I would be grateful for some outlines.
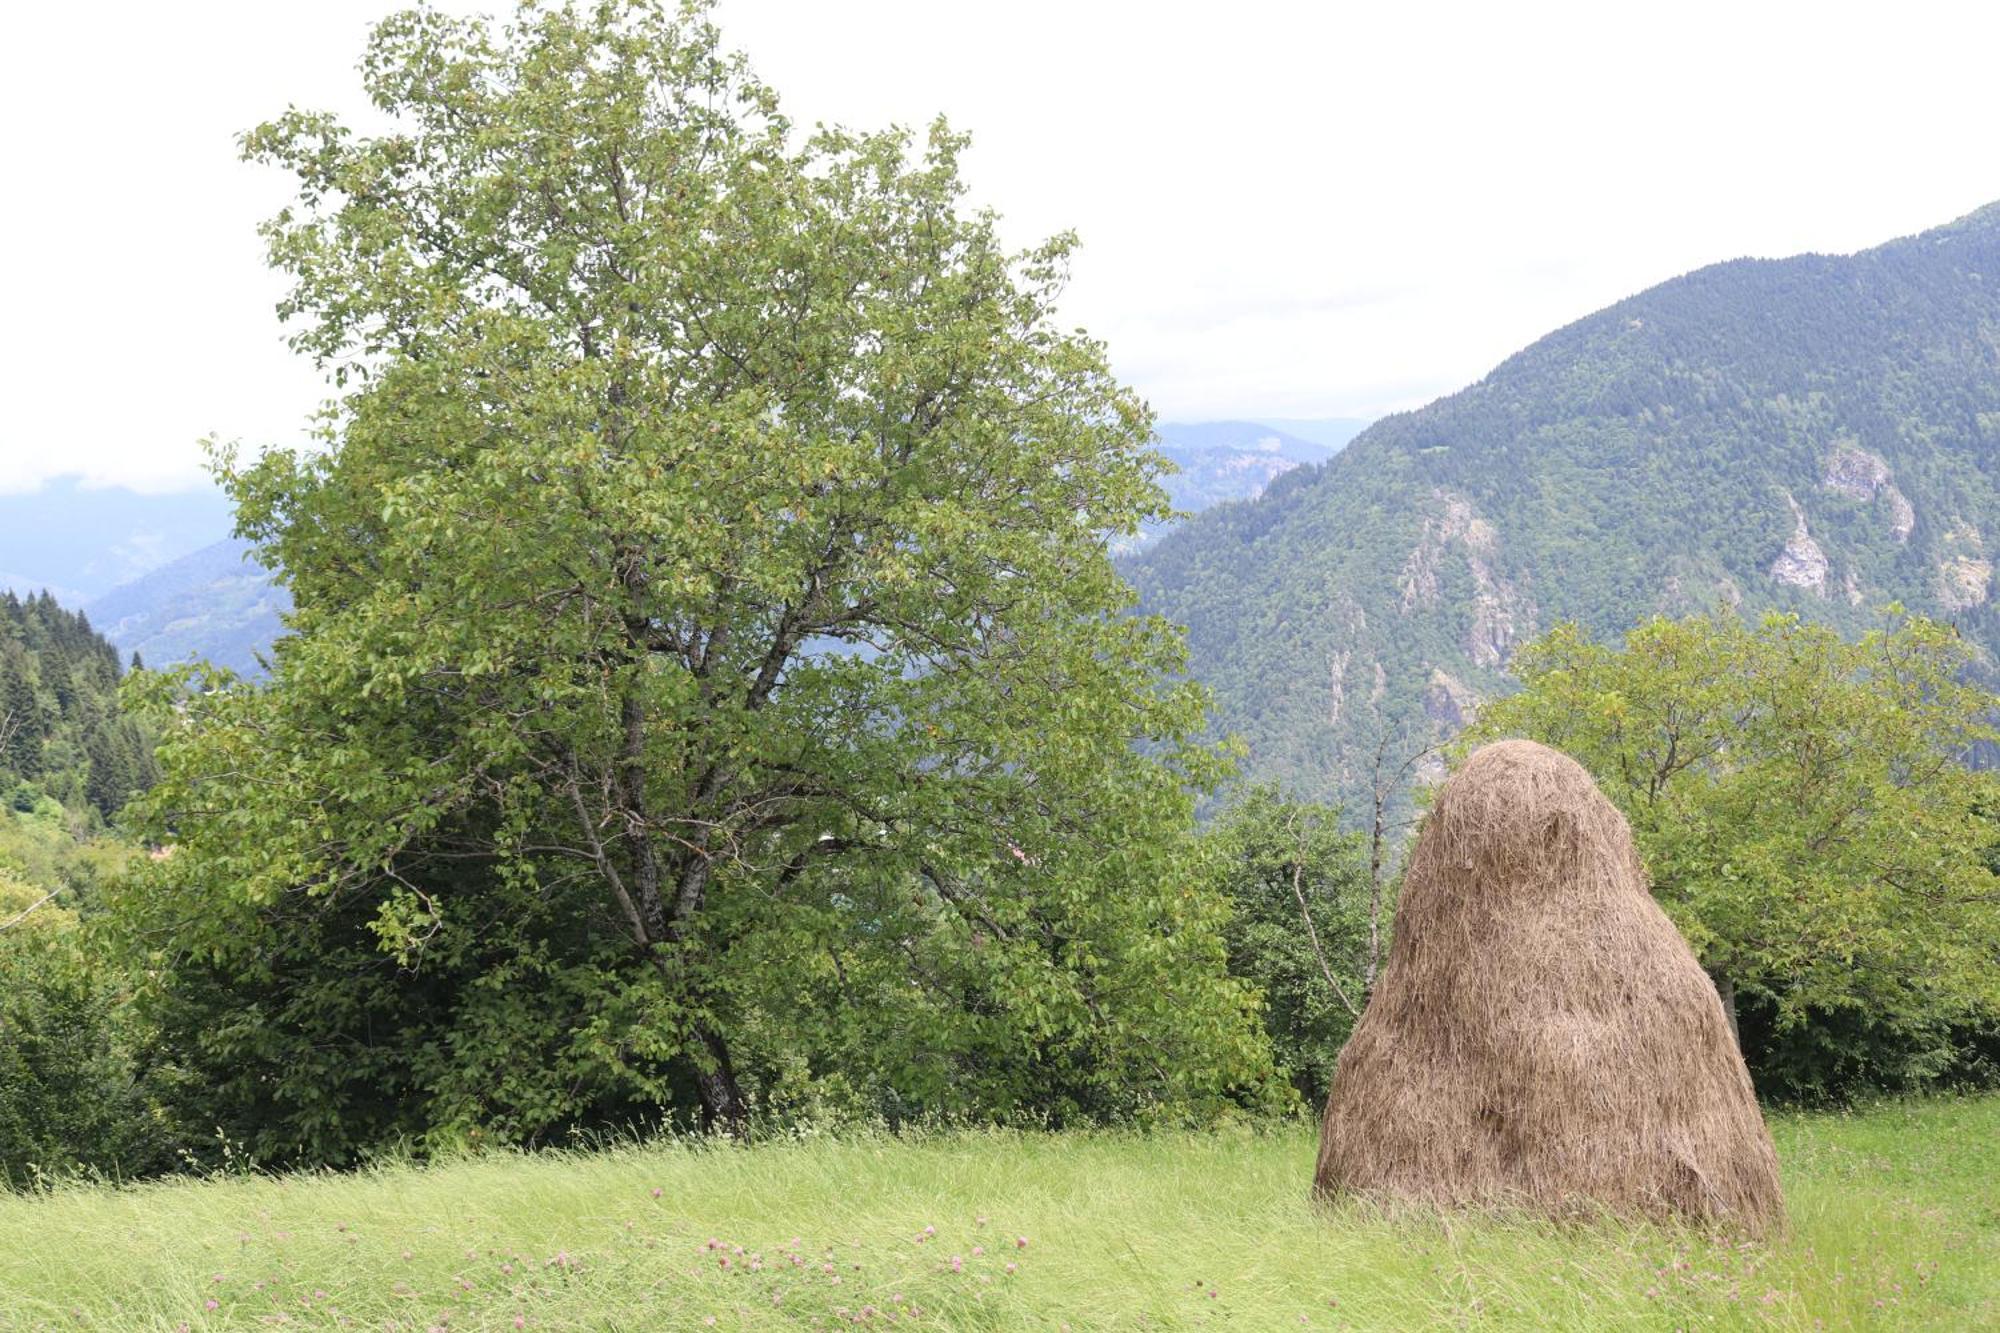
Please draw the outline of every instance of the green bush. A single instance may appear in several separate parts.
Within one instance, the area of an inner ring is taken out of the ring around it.
[[[1365,1002],[1369,983],[1371,887],[1367,846],[1359,835],[1339,831],[1338,809],[1289,799],[1268,785],[1247,789],[1222,811],[1204,837],[1208,883],[1231,903],[1232,915],[1226,929],[1230,973],[1263,994],[1263,1025],[1275,1057],[1298,1095],[1313,1109],[1325,1101],[1334,1062]],[[1386,901],[1376,940],[1378,949],[1387,949]]]
[[[84,1170],[122,1176],[145,1172],[163,1164],[164,1149],[159,1120],[148,1111],[126,1033],[121,1031],[117,987],[83,955],[75,928],[63,924],[0,931],[0,1179],[18,1187],[46,1177]]]

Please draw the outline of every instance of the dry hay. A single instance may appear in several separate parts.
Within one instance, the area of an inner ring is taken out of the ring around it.
[[[1674,926],[1653,901],[1626,822],[1575,761],[1540,744],[1513,739],[1483,747],[1441,788],[1412,854],[1386,969],[1337,1065],[1325,1113],[1315,1190],[1445,1206],[1516,1208],[1560,1217],[1606,1211],[1737,1227],[1754,1234],[1783,1227],[1775,1151],[1715,988]]]

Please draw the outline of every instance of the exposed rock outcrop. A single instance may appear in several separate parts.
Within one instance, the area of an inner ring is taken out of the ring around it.
[[[1983,537],[1978,528],[1961,522],[1945,534],[1943,555],[1938,566],[1938,600],[1950,611],[1962,611],[1985,603],[1989,599],[1993,565],[1986,552]]]
[[[1828,560],[1823,550],[1809,533],[1805,512],[1787,491],[1785,497],[1794,519],[1794,528],[1784,547],[1771,565],[1769,575],[1775,582],[1809,591],[1816,596],[1825,597]]]
[[[1915,518],[1913,506],[1893,481],[1891,470],[1882,458],[1849,441],[1841,441],[1828,459],[1821,485],[1831,491],[1863,502],[1880,500],[1886,512],[1892,537],[1900,543],[1907,541],[1914,527]]]
[[[1424,516],[1417,544],[1406,560],[1397,584],[1402,592],[1401,608],[1404,612],[1437,604],[1440,568],[1450,546],[1457,543],[1469,557],[1487,558],[1493,553],[1497,535],[1491,525],[1479,518],[1469,500],[1439,489],[1432,494],[1440,509]]]
[[[1461,730],[1476,717],[1480,701],[1477,693],[1464,683],[1440,668],[1433,667],[1423,698],[1424,711],[1431,721],[1451,733]]]
[[[1506,663],[1513,646],[1535,632],[1534,602],[1511,582],[1497,575],[1493,562],[1499,539],[1492,525],[1479,516],[1469,500],[1440,489],[1432,494],[1440,509],[1424,518],[1418,541],[1406,561],[1398,581],[1403,612],[1436,605],[1440,594],[1440,574],[1452,546],[1459,547],[1474,585],[1471,617],[1462,644],[1475,665],[1498,668]]]

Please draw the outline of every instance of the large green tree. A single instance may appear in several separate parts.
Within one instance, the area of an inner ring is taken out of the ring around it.
[[[362,137],[326,116],[294,111],[247,135],[246,155],[295,175],[298,201],[267,226],[272,262],[291,276],[295,344],[345,386],[318,447],[221,465],[244,531],[290,587],[295,607],[265,687],[183,691],[150,816],[179,846],[131,906],[137,938],[180,966],[191,1060],[253,1059],[299,1125],[291,1149],[339,1156],[338,1120],[360,1093],[321,1094],[369,1061],[437,1103],[431,1122],[498,1123],[527,1138],[573,1111],[546,1081],[511,1099],[491,1087],[513,1031],[579,1088],[603,1073],[625,1101],[668,1101],[689,1080],[710,1123],[741,1124],[755,1093],[835,1079],[920,1108],[1094,1113],[1182,1103],[1260,1084],[1269,1069],[1247,993],[1223,973],[1219,904],[1184,873],[1191,795],[1218,772],[1173,631],[1131,615],[1105,544],[1164,513],[1147,409],[1110,375],[1100,345],[1054,322],[1070,239],[1008,253],[991,216],[962,206],[958,135],[798,130],[694,7],[531,5],[505,27],[417,10],[381,23],[362,62],[367,91],[393,128]],[[362,939],[396,998],[361,996],[311,960],[352,953]],[[419,1070],[367,1022],[377,1004],[426,1055]],[[531,1017],[538,983],[578,999]],[[210,1024],[229,993],[262,997]]]
[[[1919,1080],[1950,1063],[1955,1039],[1992,1031],[2000,1017],[1999,777],[1967,762],[1994,739],[1992,693],[1967,679],[1974,651],[1950,626],[1898,613],[1858,641],[1784,614],[1753,624],[1726,610],[1708,616],[1643,621],[1615,648],[1566,623],[1526,647],[1513,663],[1524,688],[1485,710],[1469,740],[1523,734],[1562,748],[1585,765],[1629,818],[1659,898],[1718,982],[1733,1015],[1744,1005],[1746,1053],[1770,1090],[1820,1094],[1854,1082]]]

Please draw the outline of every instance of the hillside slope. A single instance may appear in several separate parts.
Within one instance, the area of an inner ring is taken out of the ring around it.
[[[64,609],[47,593],[22,599],[10,591],[0,591],[0,798],[18,813],[36,815],[46,797],[78,814],[90,807],[110,819],[134,791],[150,785],[156,776],[150,736],[118,709],[118,684],[122,674],[121,657],[114,646],[93,629],[86,615]],[[0,877],[20,881],[26,866],[0,851]]]
[[[1562,618],[1611,637],[1650,611],[1683,612],[1723,603],[1789,608],[1857,630],[1888,600],[1956,621],[1991,656],[2000,656],[1991,582],[2000,526],[2000,204],[1948,226],[1857,254],[1725,262],[1665,283],[1548,335],[1460,393],[1373,425],[1327,465],[1277,477],[1257,502],[1219,506],[1187,522],[1126,566],[1146,606],[1188,626],[1194,674],[1216,690],[1218,729],[1240,733],[1251,746],[1250,770],[1317,794],[1353,794],[1381,734],[1406,747],[1456,727],[1487,696],[1506,687],[1505,665],[1519,643]]]
[[[212,544],[169,563],[86,604],[86,610],[105,635],[125,653],[139,652],[150,667],[165,667],[198,657],[247,675],[262,674],[257,658],[283,630],[281,615],[289,606],[289,597],[249,555],[249,544],[233,537]]]

